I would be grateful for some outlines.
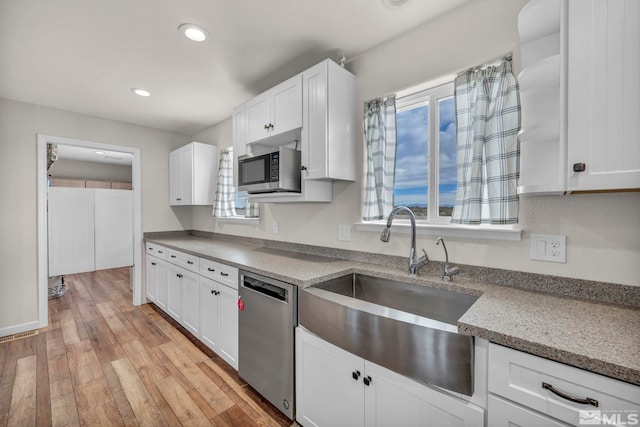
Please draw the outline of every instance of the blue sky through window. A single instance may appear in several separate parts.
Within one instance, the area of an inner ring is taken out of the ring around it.
[[[397,142],[396,169],[394,191],[394,204],[424,208],[428,206],[429,146],[429,105],[421,105],[416,107],[399,111],[396,116],[397,122]],[[439,162],[438,181],[440,215],[443,215],[443,208],[449,208],[445,216],[450,215],[450,209],[454,205],[457,183],[455,128],[455,107],[453,97],[448,97],[437,100],[438,115],[439,147],[438,158]]]

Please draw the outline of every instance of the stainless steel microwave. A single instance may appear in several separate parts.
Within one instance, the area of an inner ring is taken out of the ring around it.
[[[238,157],[238,187],[240,191],[246,191],[250,194],[280,192],[301,192],[301,160],[300,151],[285,147],[275,147],[271,150],[244,155]]]

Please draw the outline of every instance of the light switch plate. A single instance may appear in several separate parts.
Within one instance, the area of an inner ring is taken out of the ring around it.
[[[338,240],[343,241],[351,241],[351,225],[346,225],[342,224],[338,226]]]
[[[566,236],[562,235],[553,235],[531,234],[530,239],[530,259],[562,263],[566,263]]]

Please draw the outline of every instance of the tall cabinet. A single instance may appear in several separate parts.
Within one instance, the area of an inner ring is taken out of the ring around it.
[[[532,0],[522,10],[518,19],[521,48],[521,72],[519,76],[522,109],[521,162],[518,194],[561,194],[584,191],[608,191],[640,189],[640,83],[638,77],[640,73],[640,3],[635,0]]]
[[[218,153],[217,146],[197,142],[193,142],[170,152],[169,158],[169,181],[170,205],[174,206],[187,205],[213,205],[214,195],[216,189],[218,165]]]

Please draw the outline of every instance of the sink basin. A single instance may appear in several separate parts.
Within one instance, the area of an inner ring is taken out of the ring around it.
[[[398,281],[357,274],[352,274],[317,284],[299,291],[298,300],[298,312],[299,324],[325,340],[352,353],[420,382],[437,386],[467,395],[473,395],[473,337],[457,334],[457,321],[478,298],[472,296],[443,290],[413,285]]]

